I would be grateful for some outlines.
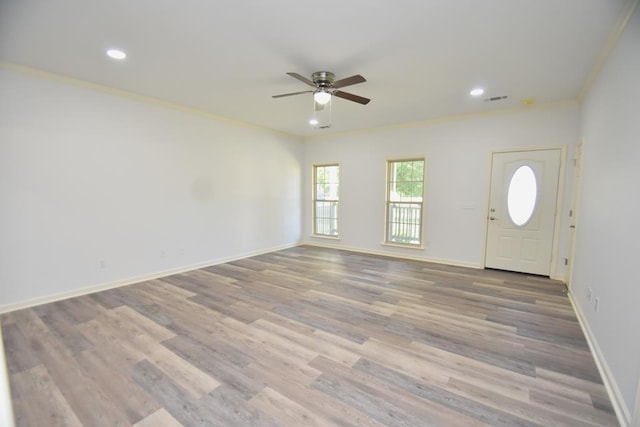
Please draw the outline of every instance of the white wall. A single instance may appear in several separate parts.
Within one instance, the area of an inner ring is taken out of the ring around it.
[[[0,68],[0,310],[34,299],[69,293],[80,289],[235,257],[294,244],[299,241],[300,227],[302,142],[294,138],[209,117]]]
[[[583,179],[577,226],[575,268],[572,281],[574,299],[590,330],[613,381],[616,393],[622,401],[626,415],[633,411],[637,386],[640,376],[640,277],[638,270],[640,251],[640,230],[638,223],[640,206],[640,88],[640,8],[635,13],[588,95],[582,110],[582,130],[584,141]],[[598,313],[586,297],[588,287],[600,301]]]
[[[311,205],[308,201],[303,207],[303,239],[315,243],[411,257],[479,267],[483,265],[486,213],[489,183],[490,153],[494,150],[507,148],[551,146],[566,146],[570,155],[579,139],[579,114],[576,104],[549,108],[521,110],[499,114],[424,123],[307,141],[303,186],[304,200],[309,201],[312,197],[311,166],[316,163],[339,162],[341,166],[341,241],[329,240],[311,236]],[[399,248],[382,245],[384,234],[385,168],[387,158],[426,156],[426,194],[425,250]],[[566,256],[567,223],[563,220],[559,250],[560,257]],[[563,218],[568,216],[570,193],[566,191]],[[560,263],[552,275],[562,277],[564,273],[564,264]]]

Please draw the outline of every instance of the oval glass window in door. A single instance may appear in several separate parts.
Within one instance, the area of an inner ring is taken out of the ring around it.
[[[509,184],[507,196],[507,205],[510,218],[516,226],[524,226],[531,218],[535,209],[537,200],[537,185],[535,173],[530,166],[524,165],[516,170],[511,179]]]

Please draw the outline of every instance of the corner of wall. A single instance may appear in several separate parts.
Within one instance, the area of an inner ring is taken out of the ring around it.
[[[638,386],[636,394],[636,399],[634,412],[631,423],[631,427],[640,427],[640,379],[638,382]]]
[[[630,412],[626,405],[619,388],[603,354],[593,333],[580,306],[574,298],[573,293],[570,291],[568,295],[579,323],[587,341],[597,367],[613,406],[615,412],[621,427],[625,427],[630,426],[631,418]],[[631,427],[638,427],[636,424]]]
[[[14,418],[11,400],[11,396],[9,384],[8,373],[5,357],[5,354],[3,345],[2,328],[0,323],[0,425],[8,427],[14,427]]]

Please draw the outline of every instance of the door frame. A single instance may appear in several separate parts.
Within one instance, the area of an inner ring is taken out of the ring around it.
[[[554,230],[552,242],[552,247],[550,269],[550,279],[565,281],[565,274],[558,274],[558,268],[559,256],[558,258],[560,235],[561,229],[564,225],[561,221],[564,211],[564,193],[566,169],[566,159],[567,145],[560,145],[558,146],[513,147],[506,148],[494,149],[489,152],[486,183],[486,191],[484,215],[482,257],[482,268],[486,268],[487,243],[488,239],[488,221],[490,205],[492,165],[494,154],[552,150],[560,150],[560,165],[558,179],[558,186],[555,206],[556,210],[554,220]]]
[[[582,165],[584,141],[582,139],[574,148],[574,153],[571,162],[571,175],[572,182],[570,206],[570,211],[568,221],[567,251],[569,259],[567,270],[565,272],[565,280],[569,291],[572,292],[574,265],[575,267],[576,239],[576,229],[578,221],[578,209],[580,204],[582,177]]]
[[[631,417],[631,427],[640,427],[640,380],[639,378],[636,394],[635,407],[632,409],[633,413]]]

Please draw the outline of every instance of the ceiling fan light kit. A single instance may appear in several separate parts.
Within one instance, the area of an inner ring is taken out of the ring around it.
[[[323,105],[328,103],[331,99],[331,94],[323,89],[320,89],[314,92],[314,101],[319,104]]]
[[[331,127],[332,121],[332,100],[329,94],[327,102],[323,103],[316,102],[314,95],[313,104],[313,117],[310,122],[313,127],[320,129],[327,129]]]
[[[337,90],[343,87],[360,83],[366,82],[366,79],[360,75],[356,75],[336,81],[333,73],[326,71],[319,71],[313,73],[309,79],[297,73],[289,72],[287,74],[314,88],[313,90],[295,92],[278,95],[274,95],[273,98],[278,98],[308,93],[313,93],[314,116],[309,123],[318,128],[329,128],[331,125],[331,101],[333,96],[365,105],[369,103],[370,99],[339,90]]]

